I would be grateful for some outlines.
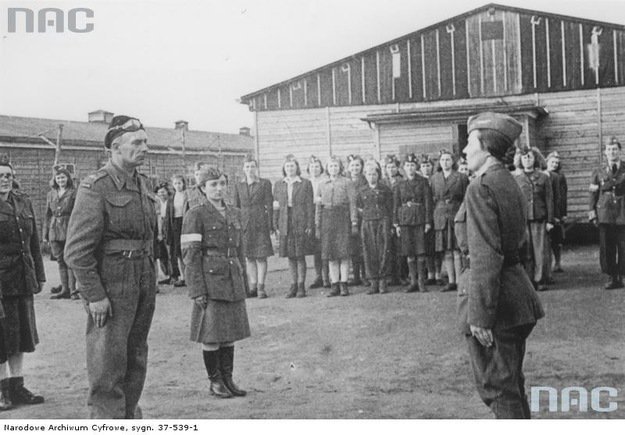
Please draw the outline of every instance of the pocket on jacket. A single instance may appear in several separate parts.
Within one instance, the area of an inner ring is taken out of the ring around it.
[[[110,220],[113,225],[120,225],[129,219],[135,218],[129,213],[129,205],[133,199],[132,196],[122,195],[124,196],[105,196],[105,204]]]

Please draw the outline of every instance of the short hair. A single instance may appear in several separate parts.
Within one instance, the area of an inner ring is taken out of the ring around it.
[[[300,166],[297,160],[293,154],[290,154],[285,157],[285,160],[282,166],[282,172],[284,177],[286,177],[286,172],[284,168],[286,163],[291,162],[295,163],[297,168],[296,173],[297,177],[301,175],[301,171]]]
[[[208,162],[204,161],[196,161],[194,164],[194,171],[200,171],[202,168],[210,165]]]
[[[374,168],[376,171],[378,175],[378,179],[382,179],[382,172],[380,164],[375,160],[374,159],[370,159],[365,162],[363,168],[362,174],[364,175],[366,169],[370,168]]]
[[[518,169],[523,169],[522,161],[521,157],[530,153],[534,156],[534,163],[533,167],[542,170],[546,169],[546,163],[544,158],[542,154],[539,149],[535,147],[529,148],[523,148],[518,150],[514,157],[514,166]]]
[[[614,135],[605,143],[605,147],[607,147],[609,145],[617,145],[620,151],[621,149],[621,144]]]
[[[173,184],[173,181],[178,179],[182,181],[183,183],[183,190],[186,190],[187,186],[185,177],[183,175],[179,174],[173,174],[171,178]]]
[[[477,137],[483,149],[491,154],[496,159],[507,165],[509,165],[513,160],[516,149],[513,142],[511,142],[507,136],[497,130],[489,129],[477,129]]]
[[[330,156],[327,161],[325,166],[326,172],[330,173],[329,172],[328,169],[328,165],[330,162],[334,162],[338,163],[339,167],[339,175],[342,175],[344,172],[344,165],[341,159],[337,156]]]
[[[227,183],[228,179],[227,174],[219,169],[218,167],[209,165],[199,171],[198,178],[198,184],[204,187],[207,181],[216,180],[224,176]]]
[[[458,162],[457,164],[458,159],[454,153],[446,149],[443,149],[439,151],[439,158],[436,166],[436,171],[442,171],[442,168],[440,164],[440,159],[443,155],[447,155],[451,156],[452,160],[452,169],[457,171],[458,167]]]
[[[154,192],[155,194],[158,193],[159,190],[164,189],[167,191],[168,195],[171,195],[171,192],[169,184],[166,182],[161,182],[154,188]]]
[[[256,167],[258,167],[258,162],[254,157],[250,155],[246,155],[246,156],[243,161],[243,164],[248,163],[255,163]]]
[[[309,162],[306,170],[309,175],[310,175],[310,168],[311,164],[315,163],[319,163],[320,169],[322,175],[324,172],[324,168],[322,163],[320,159],[313,155],[311,155],[310,159],[309,157]]]

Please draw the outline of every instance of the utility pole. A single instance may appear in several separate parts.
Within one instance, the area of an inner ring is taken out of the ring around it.
[[[63,124],[59,124],[58,127],[56,143],[55,152],[54,163],[53,167],[57,166],[59,162],[61,151],[62,142],[62,138]]]
[[[183,170],[183,174],[187,173],[186,152],[186,130],[185,128],[181,128],[181,136],[182,150]]]

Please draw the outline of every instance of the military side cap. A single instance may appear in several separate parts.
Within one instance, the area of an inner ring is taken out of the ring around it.
[[[484,112],[477,115],[470,117],[468,121],[468,133],[477,129],[486,129],[495,130],[502,134],[512,143],[518,138],[522,131],[522,125],[513,118],[508,115],[492,112]]]
[[[414,153],[410,153],[405,156],[404,163],[413,163],[417,165],[419,165],[419,160],[415,154]]]
[[[384,159],[384,163],[385,165],[392,164],[399,166],[399,162],[396,156],[392,154],[388,154]]]

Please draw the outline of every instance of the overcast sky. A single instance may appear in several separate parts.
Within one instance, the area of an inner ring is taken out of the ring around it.
[[[86,121],[88,111],[101,109],[138,116],[148,125],[172,128],[175,120],[186,119],[191,129],[236,133],[240,126],[253,126],[253,115],[236,100],[243,95],[483,5],[489,2],[472,0],[202,0],[123,0],[37,0],[0,0],[0,114]],[[84,34],[25,33],[20,26],[18,33],[7,33],[7,8],[20,6],[38,10],[43,7],[56,7],[66,10],[76,7],[88,7],[94,11],[94,32]],[[500,4],[625,24],[625,1],[537,0],[500,0]]]

